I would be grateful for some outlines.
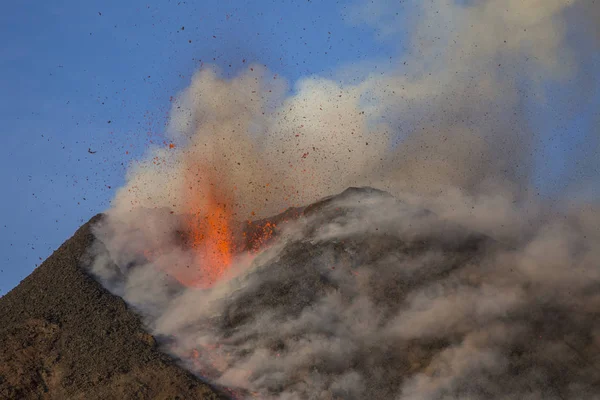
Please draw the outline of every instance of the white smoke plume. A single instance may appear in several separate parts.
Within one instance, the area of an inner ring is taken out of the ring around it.
[[[576,94],[559,113],[567,116],[591,96],[584,91],[592,85],[590,51],[597,49],[598,31],[592,19],[599,14],[600,4],[589,0],[492,0],[470,1],[435,0],[405,4],[411,23],[411,45],[389,70],[375,72],[349,67],[340,72],[338,80],[308,77],[295,84],[291,95],[285,82],[257,65],[227,81],[213,67],[199,71],[174,103],[168,130],[173,146],[151,150],[148,157],[131,167],[127,181],[96,230],[97,242],[92,272],[110,289],[142,313],[151,332],[192,371],[218,385],[233,389],[238,397],[292,399],[595,399],[600,389],[600,324],[600,249],[600,214],[596,205],[571,190],[568,204],[556,195],[551,202],[538,195],[533,182],[546,134],[534,128],[530,111],[547,103],[548,84],[569,84]],[[260,254],[238,253],[220,281],[208,289],[184,288],[169,276],[202,268],[189,245],[180,239],[186,216],[224,199],[236,221],[272,216],[291,206],[306,205],[353,185],[383,188],[396,197],[369,190],[350,191],[288,223]],[[402,34],[403,25],[381,0],[354,7],[350,22],[374,24],[386,37]],[[564,188],[586,187],[597,162],[598,132],[589,132],[588,148]]]

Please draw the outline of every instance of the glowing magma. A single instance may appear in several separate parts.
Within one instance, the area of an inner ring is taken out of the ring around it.
[[[194,264],[182,272],[178,272],[175,276],[182,284],[192,287],[209,287],[222,277],[225,272],[231,265],[234,248],[232,230],[232,199],[231,195],[223,192],[218,186],[209,169],[195,163],[189,166],[186,178],[185,199],[186,214],[185,219],[186,229],[190,245],[194,252]]]

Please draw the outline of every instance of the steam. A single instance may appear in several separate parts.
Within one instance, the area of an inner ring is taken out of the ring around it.
[[[92,271],[108,288],[144,314],[149,329],[192,371],[216,384],[234,389],[239,397],[294,399],[314,398],[481,399],[593,399],[600,391],[600,359],[594,356],[600,349],[600,249],[600,214],[596,205],[570,192],[572,198],[545,200],[533,185],[548,134],[535,128],[535,110],[547,102],[548,85],[567,85],[581,95],[554,101],[566,118],[591,97],[582,89],[592,86],[589,51],[597,47],[598,32],[591,18],[600,12],[598,3],[582,0],[515,1],[495,0],[458,2],[437,0],[404,5],[413,22],[410,46],[387,71],[374,73],[359,66],[342,69],[336,79],[306,77],[290,87],[263,67],[253,66],[233,79],[222,79],[216,67],[200,70],[173,104],[168,131],[172,146],[152,149],[147,158],[132,166],[125,184],[95,231],[98,239]],[[173,272],[196,267],[193,251],[178,239],[193,191],[207,205],[215,189],[227,199],[237,221],[274,215],[291,206],[306,205],[354,185],[385,188],[393,197],[374,190],[349,191],[283,227],[279,236],[259,254],[239,254],[222,280],[208,290],[185,289],[170,277]],[[374,24],[386,38],[400,34],[403,26],[380,0],[354,7],[349,22]],[[597,162],[598,134],[590,131],[580,162],[562,187],[585,187]],[[161,253],[150,260],[144,253],[159,248]]]
[[[600,344],[600,327],[597,320],[600,303],[600,253],[594,245],[600,238],[597,226],[588,218],[600,213],[569,215],[568,219],[541,225],[534,237],[512,249],[486,236],[472,232],[379,192],[359,190],[347,192],[287,227],[275,244],[251,260],[238,260],[236,275],[207,290],[181,289],[168,284],[161,267],[140,263],[109,287],[143,313],[152,332],[165,342],[166,349],[182,359],[186,366],[211,382],[233,389],[240,398],[344,398],[453,399],[566,398],[589,399],[597,397],[599,360],[594,356]],[[107,271],[116,266],[98,257],[92,269],[107,283]],[[116,254],[111,236],[103,237],[107,225],[98,228],[99,239],[108,244],[108,254]],[[175,248],[166,263],[184,258]],[[146,220],[161,216],[144,213]]]

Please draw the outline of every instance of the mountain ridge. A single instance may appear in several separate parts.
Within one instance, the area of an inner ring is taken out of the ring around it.
[[[225,397],[176,364],[174,359],[159,351],[153,337],[144,331],[140,318],[119,298],[111,294],[82,268],[83,259],[94,240],[90,227],[102,219],[102,214],[98,214],[81,227],[46,260],[18,285],[0,299],[0,398],[55,399],[122,399],[126,398],[145,399],[181,399],[192,398],[216,400]]]

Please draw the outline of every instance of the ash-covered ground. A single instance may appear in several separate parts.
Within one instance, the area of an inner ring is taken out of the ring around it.
[[[166,238],[177,232],[177,216],[157,211],[134,217],[129,221],[130,242],[125,244],[108,218],[94,228],[98,241],[93,271],[103,283],[142,314],[151,333],[157,337],[163,349],[177,357],[186,368],[217,385],[231,389],[235,398],[272,399],[597,399],[600,395],[600,295],[598,232],[585,216],[574,215],[542,224],[531,235],[514,243],[501,242],[380,191],[365,188],[351,189],[305,208],[299,218],[280,226],[277,236],[256,255],[239,255],[227,276],[210,288],[185,288],[171,280],[165,266],[185,258],[186,246],[172,242],[163,257],[151,261],[140,259],[130,246],[144,248],[144,240],[155,240],[158,231],[133,228],[137,225],[161,227],[159,236]]]

